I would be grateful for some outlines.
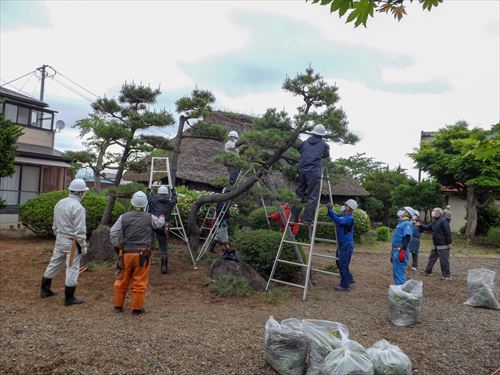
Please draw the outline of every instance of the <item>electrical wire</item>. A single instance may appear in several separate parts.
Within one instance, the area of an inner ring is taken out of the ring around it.
[[[23,78],[33,73],[35,73],[35,71],[32,71],[28,73],[21,76],[2,85],[0,85],[0,87],[2,87]],[[3,81],[5,82],[4,79]]]
[[[48,77],[50,78],[57,83],[69,90],[83,98],[88,101],[92,103],[95,100],[90,99],[81,93],[77,91],[65,84],[61,82],[54,77]]]
[[[24,88],[31,79],[31,78],[36,74],[32,73],[21,87],[19,90],[23,90]]]
[[[15,89],[16,92],[20,93],[36,100],[38,100],[34,95],[33,93],[31,94],[28,93],[7,82],[7,83],[4,84],[0,86],[1,87],[8,85]],[[6,82],[5,80],[1,79],[0,80],[1,81]]]
[[[72,83],[85,91],[95,97],[98,98],[99,96],[84,87],[68,77],[62,74],[62,73],[51,66],[49,67],[52,69],[58,74],[62,77],[66,79]]]

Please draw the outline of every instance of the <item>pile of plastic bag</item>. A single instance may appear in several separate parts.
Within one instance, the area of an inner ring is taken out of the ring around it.
[[[393,324],[397,326],[407,326],[418,322],[420,314],[423,295],[423,285],[422,281],[416,280],[409,280],[401,285],[390,285],[389,290],[389,307],[390,319]]]
[[[494,283],[495,276],[495,272],[484,268],[469,270],[467,279],[469,292],[469,297],[465,303],[465,304],[476,307],[482,307],[499,310],[500,306],[495,296]]]
[[[305,320],[289,319],[278,322],[271,316],[266,323],[265,332],[265,360],[280,374],[302,374],[307,367],[307,375],[335,375],[358,374],[363,375],[390,374],[411,374],[411,360],[397,347],[384,340],[377,342],[368,350],[358,343],[350,339],[347,327],[339,323],[330,321],[306,319]]]

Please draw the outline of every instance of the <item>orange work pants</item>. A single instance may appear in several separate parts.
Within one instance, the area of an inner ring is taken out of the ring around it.
[[[129,254],[125,253],[123,256],[124,265],[124,269],[121,270],[121,278],[115,280],[114,285],[114,307],[124,307],[125,297],[129,287],[130,282],[132,282],[131,291],[132,289],[131,301],[130,305],[132,310],[140,310],[144,308],[145,295],[147,288],[149,276],[149,261],[146,261],[142,267],[139,266],[139,262],[140,254],[133,253]]]

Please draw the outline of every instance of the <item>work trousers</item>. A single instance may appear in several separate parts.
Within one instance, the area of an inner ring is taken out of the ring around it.
[[[300,199],[303,204],[305,203],[305,208],[303,216],[303,221],[307,221],[312,222],[314,219],[319,197],[321,186],[321,176],[304,174],[300,172],[298,186],[295,192]],[[294,207],[294,219],[296,219],[297,212],[301,212],[301,208]]]
[[[400,250],[392,250],[391,255],[393,270],[393,276],[395,285],[403,285],[406,281],[406,267],[408,263],[409,259],[409,251],[407,248],[404,262],[399,262],[399,254]]]
[[[165,231],[165,227],[163,227],[163,228],[155,230],[155,234],[158,240],[158,243],[161,255],[167,257],[168,259],[168,242],[167,244],[168,239],[168,235]]]
[[[79,268],[81,255],[79,253],[75,245],[73,263],[69,265],[72,240],[65,236],[61,235],[57,235],[53,254],[44,274],[45,278],[51,279],[55,278],[64,265],[66,265],[66,274],[65,285],[69,287],[75,287],[77,284],[79,273]]]
[[[420,241],[418,238],[413,237],[410,242],[409,247],[412,259],[412,263],[411,267],[413,267],[417,268],[418,266],[419,253]]]
[[[236,182],[241,169],[237,167],[231,166],[227,166],[227,168],[229,175],[229,186],[231,186],[235,184]]]
[[[450,277],[450,266],[449,261],[450,249],[438,249],[434,245],[429,256],[428,263],[424,273],[431,274],[432,270],[438,258],[439,258],[442,276],[445,277]]]
[[[336,263],[340,273],[341,279],[340,286],[345,289],[349,288],[353,278],[352,274],[350,272],[349,267],[354,248],[353,242],[347,242],[349,243],[340,244],[336,252],[337,259]]]
[[[121,270],[121,278],[115,280],[114,285],[114,307],[124,307],[125,297],[131,281],[131,290],[132,292],[130,304],[132,310],[140,310],[144,308],[145,294],[147,289],[149,276],[149,261],[144,262],[143,266],[139,265],[140,254],[128,254],[126,252],[123,256],[124,265],[124,269]]]

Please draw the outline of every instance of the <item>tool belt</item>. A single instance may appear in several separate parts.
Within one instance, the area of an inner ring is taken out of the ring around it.
[[[123,252],[125,254],[139,254],[139,266],[141,267],[145,265],[143,264],[148,264],[150,256],[151,256],[151,250],[147,248],[132,248],[128,249],[124,249]]]

